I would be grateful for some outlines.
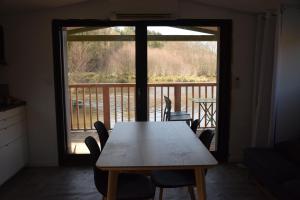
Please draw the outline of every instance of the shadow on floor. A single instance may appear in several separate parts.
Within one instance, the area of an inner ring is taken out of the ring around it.
[[[94,185],[92,169],[85,167],[49,167],[45,168],[25,168],[10,180],[0,187],[0,199],[3,200],[55,200],[90,200],[101,199],[101,195],[97,191]],[[207,200],[265,200],[266,198],[259,190],[254,183],[247,179],[247,170],[236,165],[230,164],[225,165],[221,165],[209,170],[206,177],[207,193]],[[176,189],[168,189],[164,190],[164,200],[189,200],[190,198],[188,194],[187,188],[178,188]],[[155,200],[158,200],[158,191],[157,191]]]

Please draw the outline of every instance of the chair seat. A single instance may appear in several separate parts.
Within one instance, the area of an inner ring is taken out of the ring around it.
[[[149,199],[154,197],[155,193],[155,188],[153,184],[150,179],[145,176],[141,174],[127,173],[126,173],[119,174],[118,179],[117,199],[122,200],[134,200]]]
[[[158,171],[153,171],[151,177],[152,180],[155,185],[161,188],[173,188],[187,186],[194,186],[195,184],[195,180],[194,171],[192,170],[160,170]]]
[[[171,116],[176,115],[188,115],[190,114],[184,111],[176,111],[174,112],[170,112],[170,114]]]
[[[122,173],[118,175],[117,190],[116,195],[118,200],[139,200],[153,198],[155,194],[155,189],[153,184],[149,178],[141,174],[127,173]],[[97,189],[102,195],[107,196],[108,186],[108,172],[100,169],[96,167],[96,162],[100,155],[101,151],[96,140],[92,136],[88,136],[85,140],[85,144],[86,144],[90,152],[91,158],[92,163],[93,161],[94,181],[95,185]]]
[[[186,114],[182,115],[170,115],[170,117],[169,121],[191,121],[192,119],[190,115],[191,114]]]

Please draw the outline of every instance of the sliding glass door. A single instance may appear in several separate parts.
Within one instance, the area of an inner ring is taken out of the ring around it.
[[[199,134],[206,128],[215,129],[216,133],[213,151],[221,152],[220,159],[226,159],[227,154],[228,132],[229,77],[230,55],[230,32],[231,22],[224,20],[207,21],[203,20],[149,21],[108,21],[86,20],[58,20],[53,22],[53,37],[56,89],[58,135],[60,162],[64,163],[82,161],[87,159],[87,150],[83,141],[89,134],[98,139],[93,123],[98,120],[103,122],[109,130],[113,129],[115,123],[129,121],[162,121],[164,105],[163,96],[168,96],[172,102],[172,111],[185,111],[190,114],[193,119],[200,119]]]
[[[67,141],[69,154],[85,154],[89,152],[84,143],[84,139],[88,136],[91,135],[98,139],[94,126],[95,121],[100,121],[104,123],[107,129],[113,128],[115,123],[126,121],[135,121],[135,86],[136,82],[135,63],[135,26],[114,26],[112,27],[66,27],[65,32],[66,36],[65,55],[65,77],[66,84],[65,91],[67,91],[66,96],[68,106],[66,106],[68,125]]]
[[[211,150],[215,151],[217,147],[216,141],[217,135],[217,108],[218,100],[217,96],[218,84],[218,51],[219,31],[219,27],[193,26],[147,26],[147,50],[148,60],[147,64],[148,70],[148,115],[149,121],[160,121],[164,120],[164,109],[165,107],[164,96],[168,97],[171,101],[172,111],[179,111],[187,113],[194,120],[198,119],[200,122],[198,129],[197,134],[201,134],[202,130],[209,129],[214,130],[215,134],[214,140],[211,146]]]

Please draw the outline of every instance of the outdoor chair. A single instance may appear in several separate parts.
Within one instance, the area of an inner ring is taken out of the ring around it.
[[[121,200],[136,200],[149,199],[153,199],[155,194],[155,189],[150,179],[143,175],[139,174],[129,173],[131,174],[125,173],[121,173],[118,177],[118,182],[116,195],[116,199]],[[94,182],[97,189],[103,196],[104,200],[106,199],[108,187],[108,171],[104,171],[96,167],[96,163],[101,153],[101,151],[96,141],[93,137],[89,136],[85,139],[85,143],[90,151],[90,156],[93,167],[94,175]]]
[[[192,119],[189,113],[183,111],[171,112],[172,104],[172,103],[168,96],[164,96],[165,104],[164,114],[163,117],[163,121],[186,121],[189,125],[192,120]]]
[[[211,143],[214,136],[214,132],[212,130],[208,129],[207,129],[203,131],[202,132],[199,137],[200,141],[205,145],[208,150],[210,149]]]
[[[197,133],[197,129],[200,123],[200,121],[201,120],[197,119],[193,121],[191,125],[191,127],[192,131],[196,134]]]

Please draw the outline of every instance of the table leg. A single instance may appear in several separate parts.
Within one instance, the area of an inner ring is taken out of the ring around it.
[[[198,197],[199,200],[206,200],[206,193],[205,178],[205,174],[204,169],[200,168],[196,168],[195,171],[196,185],[197,189]]]
[[[116,171],[109,171],[108,182],[108,183],[107,200],[116,200],[117,183],[118,176],[118,172]]]

